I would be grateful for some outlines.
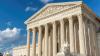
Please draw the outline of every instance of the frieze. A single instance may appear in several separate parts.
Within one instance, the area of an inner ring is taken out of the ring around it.
[[[53,14],[64,10],[75,6],[75,4],[72,4],[68,5],[57,5],[49,6],[38,14],[34,19],[42,18]]]
[[[79,2],[76,1],[74,2],[69,2],[55,3],[50,3],[45,6],[36,13],[29,18],[29,19],[24,22],[26,24],[27,24],[36,20],[39,19],[53,15],[66,10],[70,10],[76,7],[77,6],[82,4],[82,1],[77,1]]]

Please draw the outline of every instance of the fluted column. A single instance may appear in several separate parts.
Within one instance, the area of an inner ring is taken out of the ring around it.
[[[74,53],[74,45],[75,47],[74,40],[74,30],[73,21],[72,17],[69,17],[68,21],[69,19],[69,30],[70,42],[70,52],[73,53]]]
[[[89,51],[90,50],[89,45],[89,40],[88,33],[88,29],[87,25],[88,27],[87,23],[88,25],[87,21],[89,20],[85,19],[84,20],[83,26],[84,30],[84,35],[85,41],[85,45],[86,49],[85,47],[86,51],[86,55],[89,56],[90,56]]]
[[[48,25],[46,23],[45,28],[45,56],[48,56]]]
[[[39,33],[38,42],[38,56],[42,56],[42,27],[40,25],[39,29]]]
[[[45,56],[45,35],[44,35],[44,32],[43,32],[42,36],[43,35],[43,40],[42,41],[43,41],[43,44],[42,44],[42,56]],[[44,31],[44,30],[43,30]]]
[[[96,25],[92,23],[93,29],[92,28],[94,37],[93,41],[94,39],[94,43],[95,49],[94,47],[95,52],[95,56],[98,56],[98,50],[96,38]]]
[[[78,49],[80,49],[79,42],[79,30],[77,29],[79,29],[78,25],[79,27],[78,22],[78,20],[76,24],[75,23],[76,27],[75,25],[76,30],[75,28],[76,34],[76,40],[75,38],[76,42],[75,45],[76,43],[76,50],[75,50],[78,54],[80,50]]]
[[[90,20],[90,34],[91,38],[90,36],[91,46],[91,52],[92,56],[96,56],[94,55],[95,51],[94,53],[94,47],[96,46],[93,46],[94,42],[93,39],[94,41],[93,36],[94,38],[93,33],[92,27],[93,29],[92,24]]]
[[[79,27],[79,36],[80,48],[80,54],[85,56],[86,54],[85,45],[84,32],[83,25],[83,21],[82,14],[80,14],[78,15]]]
[[[53,56],[56,56],[57,52],[57,32],[56,29],[57,31],[56,26],[56,22],[53,22]]]
[[[52,44],[52,40],[51,37],[52,39],[51,33],[50,31],[49,40],[49,46],[48,44],[49,48],[49,51],[48,56],[52,56],[52,47],[51,42]]]
[[[63,19],[61,20],[60,21],[60,28],[61,26],[60,30],[62,30],[60,32],[61,36],[60,34],[61,38],[61,49],[65,41],[64,40],[65,35],[64,34],[64,23]]]
[[[33,33],[33,37],[32,46],[33,52],[33,56],[36,56],[36,30],[35,27],[32,31]]]
[[[90,56],[92,56],[91,49],[92,49],[91,46],[91,37],[90,30],[90,26],[88,22],[88,37],[89,41],[88,39],[89,44],[88,42],[89,46],[89,52],[88,52]]]
[[[27,56],[30,56],[30,30],[27,30]]]
[[[93,56],[97,56],[97,55],[96,52],[97,54],[96,47],[97,49],[96,44],[96,37],[95,33],[96,31],[95,30],[97,29],[94,29],[94,25],[92,21],[90,21],[91,34],[92,35],[91,38],[92,42],[91,40],[92,44],[91,42],[92,48],[92,52]]]
[[[76,23],[74,23],[74,39],[75,49],[75,53],[77,53],[77,43],[78,45],[77,40],[77,34]]]

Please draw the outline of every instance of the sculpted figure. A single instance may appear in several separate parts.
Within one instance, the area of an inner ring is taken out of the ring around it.
[[[70,54],[69,45],[67,41],[66,44],[65,42],[61,48],[59,53],[57,53],[57,56],[70,56]]]

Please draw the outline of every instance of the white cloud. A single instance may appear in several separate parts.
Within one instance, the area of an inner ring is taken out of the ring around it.
[[[30,6],[28,6],[25,8],[25,12],[32,11],[36,11],[38,9]]]
[[[15,46],[15,44],[11,44],[11,46],[5,49],[3,54],[8,53],[11,55],[13,55],[13,49]],[[1,50],[2,50],[2,49],[1,48]]]
[[[11,28],[7,28],[4,30],[0,30],[0,41],[2,44],[2,42],[10,40],[10,41],[15,39],[19,37],[20,33],[20,29],[19,29],[15,27],[16,28],[10,29]]]
[[[54,1],[55,0],[39,0],[42,2],[46,4],[46,3]]]
[[[2,38],[0,38],[0,41],[2,41]]]

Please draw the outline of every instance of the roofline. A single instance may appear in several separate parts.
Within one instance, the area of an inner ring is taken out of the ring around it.
[[[84,2],[82,1],[75,1],[71,2],[63,2],[53,3],[49,3],[47,4],[37,12],[34,14],[23,23],[25,24],[29,23],[27,22],[29,21],[34,17],[37,15],[43,10],[47,7],[51,5],[59,5],[63,4],[61,5],[70,4],[74,3],[73,4],[75,3],[76,5],[76,2],[82,4]]]
[[[85,6],[85,7],[88,11],[92,13],[92,14],[99,23],[100,23],[100,17],[99,17],[94,13],[92,9],[90,9],[84,2],[83,6]]]
[[[53,3],[49,3],[42,8],[37,12],[34,14],[23,23],[28,24],[28,20],[29,22],[33,17],[37,17],[35,16],[37,15],[43,10],[49,6],[52,5],[61,5],[70,4],[74,3],[73,4],[76,2],[82,4],[84,4],[82,5],[86,7],[84,8],[87,8],[89,12],[93,13],[92,14],[100,24],[100,17],[96,16],[96,14],[84,3],[82,2],[84,1],[75,1],[71,2],[63,2]]]
[[[66,2],[62,2],[50,3],[46,4],[49,5],[60,5],[63,4],[61,5],[69,4],[73,4],[80,3],[80,4],[84,2],[82,1],[70,1]]]

